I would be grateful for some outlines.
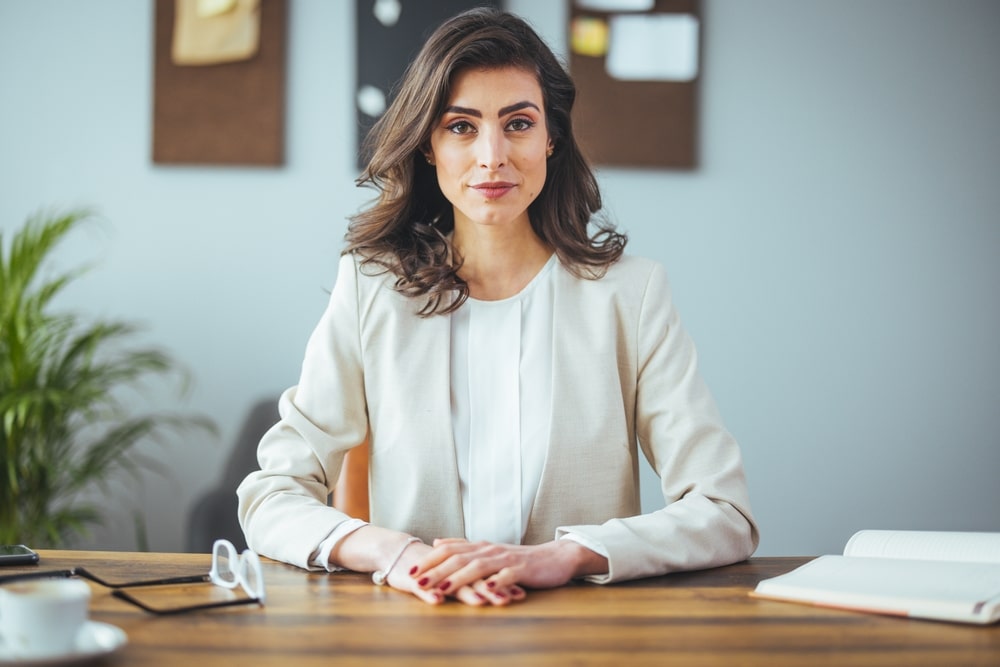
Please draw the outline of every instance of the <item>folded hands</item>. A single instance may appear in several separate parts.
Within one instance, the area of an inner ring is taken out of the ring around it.
[[[472,606],[496,605],[502,606],[527,598],[525,588],[549,588],[564,585],[577,576],[606,571],[607,560],[577,543],[569,540],[559,540],[531,546],[469,541],[457,538],[436,539],[432,545],[415,544],[408,549],[388,579],[388,583],[395,588],[411,593],[425,602],[437,604],[451,598]]]

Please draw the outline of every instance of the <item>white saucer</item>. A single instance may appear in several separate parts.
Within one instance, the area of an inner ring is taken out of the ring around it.
[[[78,664],[111,654],[127,644],[127,634],[117,626],[88,620],[81,628],[77,636],[76,650],[69,654],[33,658],[29,657],[19,658],[9,654],[9,649],[0,640],[0,666],[37,667]]]

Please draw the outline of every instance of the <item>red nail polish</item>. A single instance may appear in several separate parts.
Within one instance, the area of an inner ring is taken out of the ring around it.
[[[507,597],[503,592],[497,591],[493,594],[497,597],[504,599]]]
[[[451,586],[450,582],[446,580],[439,587],[441,591],[446,591]]]
[[[488,588],[493,588],[496,586],[496,582],[492,581],[488,581],[487,584]]]
[[[418,570],[418,566],[413,566],[409,572],[410,576],[412,576],[416,574]]]
[[[418,585],[422,587],[427,585],[429,582],[429,577],[423,577],[418,581]]]
[[[478,599],[485,602],[486,600],[485,596],[477,592],[475,594]]]

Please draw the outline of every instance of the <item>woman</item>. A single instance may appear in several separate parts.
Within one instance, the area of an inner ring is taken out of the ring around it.
[[[359,181],[379,190],[375,204],[352,219],[330,304],[308,343],[300,381],[280,397],[281,419],[259,444],[260,468],[239,486],[240,518],[251,547],[264,555],[304,567],[374,572],[374,579],[434,604],[453,598],[471,605],[501,605],[526,597],[525,588],[553,587],[581,577],[604,583],[735,562],[750,556],[757,542],[738,445],[724,428],[697,370],[694,347],[680,325],[661,266],[623,254],[626,237],[594,218],[601,207],[598,186],[572,135],[570,115],[576,89],[552,53],[525,22],[507,13],[481,8],[457,16],[436,30],[408,70],[392,105],[370,134],[370,163]],[[326,505],[346,452],[367,438],[370,444],[371,524],[350,517]],[[666,508],[641,515],[638,483],[639,447],[660,477]]]

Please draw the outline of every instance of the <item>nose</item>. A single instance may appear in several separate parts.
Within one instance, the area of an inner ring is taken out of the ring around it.
[[[481,131],[477,141],[477,160],[480,167],[492,171],[496,170],[504,166],[508,158],[507,152],[508,150],[507,141],[502,131]]]

